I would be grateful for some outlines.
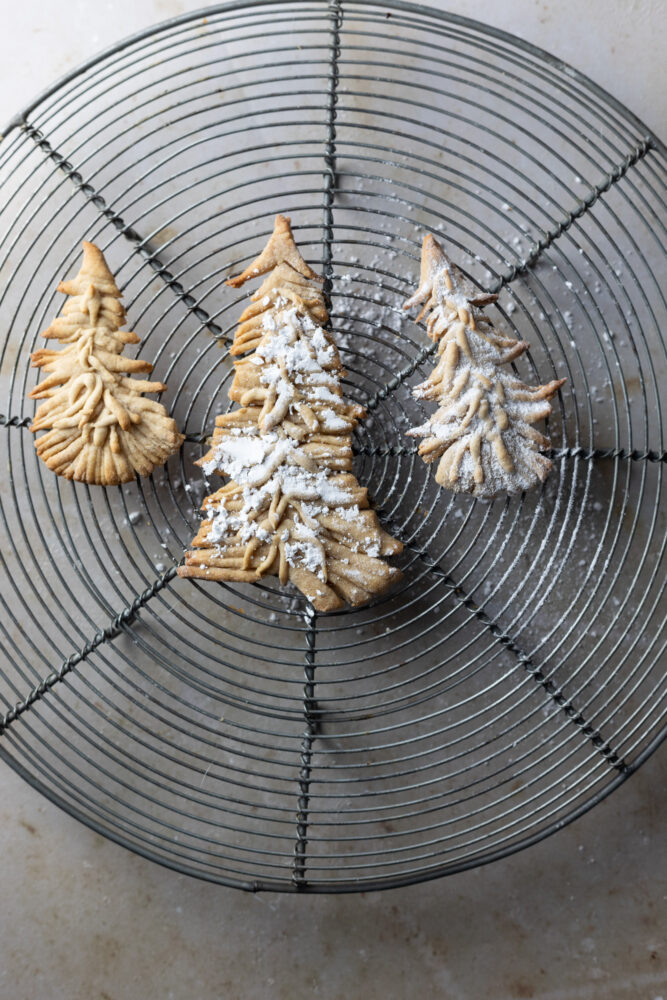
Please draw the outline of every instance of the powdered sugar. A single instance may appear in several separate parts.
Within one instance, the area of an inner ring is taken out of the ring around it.
[[[337,414],[331,409],[325,408],[320,411],[319,416],[325,429],[329,431],[345,431],[348,427],[348,422]]]
[[[425,242],[421,286],[408,305],[427,302],[429,335],[439,343],[439,360],[429,378],[412,390],[415,398],[437,399],[439,407],[436,413],[423,424],[408,431],[409,436],[425,438],[419,450],[426,461],[438,461],[436,480],[454,491],[490,498],[501,492],[515,493],[530,488],[546,477],[552,463],[539,452],[549,443],[530,426],[552,412],[548,400],[561,383],[553,382],[546,386],[530,387],[519,380],[506,365],[526,350],[527,344],[500,335],[474,304],[477,295],[456,268],[449,263],[436,242],[428,237]]]
[[[318,518],[334,512],[352,525],[359,514],[356,498],[341,475],[326,467],[314,465],[308,450],[308,440],[293,439],[279,423],[267,431],[257,425],[229,428],[215,445],[210,458],[202,467],[208,475],[218,470],[230,477],[239,488],[228,501],[211,503],[207,509],[210,521],[208,540],[217,546],[220,553],[236,539],[243,544],[254,538],[269,544],[273,536],[269,512],[280,496],[291,503],[286,516],[288,526],[279,532],[288,565],[302,567],[324,579],[325,553],[321,539],[322,530]],[[304,401],[311,407],[321,429],[326,432],[350,431],[350,421],[336,411],[346,407],[339,388],[337,353],[323,329],[293,306],[285,303],[282,308],[265,312],[263,319],[264,336],[250,360],[261,369],[258,373],[260,384],[276,394],[274,409],[283,405],[291,421],[298,420],[298,406]],[[379,554],[379,544],[373,539],[368,540],[374,554]]]
[[[217,418],[212,448],[203,463],[205,470],[229,477],[218,491],[205,500],[206,518],[179,575],[248,583],[265,575],[277,575],[282,583],[293,582],[318,611],[331,611],[345,603],[358,604],[383,591],[400,573],[377,556],[398,553],[402,546],[381,530],[376,514],[368,507],[367,496],[352,473],[351,433],[364,408],[343,398],[341,383],[343,372],[336,347],[320,324],[326,319],[326,308],[318,280],[296,249],[287,218],[278,215],[271,240],[256,262],[229,283],[237,287],[252,273],[271,271],[243,314],[231,353],[246,356],[235,362],[235,374],[228,395],[240,407]]]

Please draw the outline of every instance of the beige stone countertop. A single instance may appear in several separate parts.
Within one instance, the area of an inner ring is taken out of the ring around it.
[[[417,997],[461,1000],[667,1000],[667,755],[662,749],[609,798],[566,829],[522,853],[482,868],[403,890],[347,896],[250,895],[198,881],[157,866],[100,837],[45,800],[6,766],[0,766],[0,885],[0,1000],[299,1000],[311,997],[335,1000]],[[530,40],[576,66],[610,91],[664,138],[667,113],[664,49],[667,5],[663,0],[497,0],[484,6],[469,0],[452,0],[441,7],[487,21]],[[3,30],[0,36],[0,121],[6,121],[41,89],[98,50],[146,25],[200,7],[180,0],[77,0],[65,6],[52,0],[3,3]]]

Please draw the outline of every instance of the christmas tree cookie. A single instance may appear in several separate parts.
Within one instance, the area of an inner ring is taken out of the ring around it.
[[[403,546],[383,530],[352,470],[351,433],[365,409],[344,399],[340,383],[344,373],[336,347],[326,329],[327,315],[319,278],[304,261],[295,244],[288,219],[278,215],[272,236],[262,254],[241,274],[227,283],[235,287],[256,276],[268,274],[242,315],[230,353],[239,358],[229,395],[239,408],[217,418],[211,449],[200,462],[205,472],[229,477],[225,485],[203,501],[205,518],[178,574],[208,580],[254,582],[268,575],[277,575],[283,585],[292,582],[319,611],[331,611],[347,603],[356,606],[383,592],[402,575],[383,558],[400,552]]]
[[[32,353],[32,364],[51,374],[29,394],[31,398],[45,400],[38,408],[30,430],[47,432],[35,441],[38,456],[59,476],[90,484],[113,485],[130,481],[137,475],[147,476],[181,446],[183,438],[161,404],[146,398],[143,394],[165,391],[165,384],[132,378],[129,373],[149,373],[152,369],[150,362],[121,356],[125,345],[140,342],[137,334],[119,329],[125,324],[125,311],[120,302],[121,294],[101,252],[94,244],[83,242],[83,264],[76,278],[61,283],[57,290],[70,296],[61,314],[42,335],[55,340],[66,346],[60,351],[41,349]]]
[[[424,239],[419,289],[404,307],[423,306],[417,320],[427,317],[427,333],[438,345],[439,362],[427,380],[413,390],[415,398],[437,402],[439,408],[428,421],[406,433],[422,439],[418,451],[426,463],[438,462],[435,481],[450,490],[488,499],[503,493],[519,493],[545,480],[553,464],[542,452],[550,447],[550,441],[532,426],[552,413],[549,400],[566,380],[562,379],[534,387],[525,385],[507,366],[527,350],[529,344],[501,335],[480,308],[498,299],[496,295],[481,292],[450,262],[435,239],[429,235]]]

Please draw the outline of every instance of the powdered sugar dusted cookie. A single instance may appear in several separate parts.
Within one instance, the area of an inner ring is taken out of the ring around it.
[[[367,493],[352,474],[351,433],[365,409],[344,399],[340,382],[344,374],[336,346],[323,326],[328,320],[318,276],[307,266],[294,243],[288,218],[277,216],[274,232],[262,254],[240,275],[227,283],[237,287],[256,275],[269,274],[242,314],[231,351],[234,356],[247,355],[235,363],[235,375],[229,395],[239,408],[217,419],[211,449],[200,462],[207,474],[218,472],[231,480],[204,501],[205,519],[179,572],[182,577],[253,582],[270,573],[296,585],[318,611],[331,611],[346,603],[357,605],[380,593],[401,576],[398,569],[388,566],[382,557],[399,553],[403,546],[381,529],[376,513],[369,508]]]
[[[149,373],[152,369],[150,362],[122,357],[125,344],[140,342],[137,334],[119,329],[125,324],[125,312],[119,300],[121,294],[101,252],[94,244],[83,242],[83,264],[76,278],[59,284],[58,290],[70,296],[61,314],[42,335],[67,345],[60,351],[41,349],[32,354],[32,364],[51,374],[30,393],[30,397],[45,400],[38,408],[30,429],[34,432],[46,430],[35,442],[37,453],[52,471],[66,478],[93,484],[112,485],[127,482],[139,475],[150,475],[155,466],[163,464],[181,445],[183,438],[162,405],[144,397],[144,393],[165,391],[165,384],[130,378],[128,373]]]
[[[411,436],[422,438],[418,451],[426,463],[439,462],[435,481],[449,489],[489,500],[501,493],[516,493],[529,489],[545,479],[553,465],[541,451],[550,447],[550,441],[531,426],[551,413],[549,400],[566,380],[561,379],[534,388],[525,384],[505,366],[527,350],[528,343],[502,336],[480,309],[498,297],[479,290],[450,262],[435,239],[428,234],[423,243],[420,285],[414,296],[405,303],[405,308],[422,305],[418,320],[428,315],[427,334],[438,343],[439,362],[428,379],[413,390],[415,398],[437,401],[438,409],[426,423],[407,432]]]

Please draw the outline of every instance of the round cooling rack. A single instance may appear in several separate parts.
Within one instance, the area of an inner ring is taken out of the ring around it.
[[[664,147],[627,110],[576,71],[522,41],[473,21],[398,2],[251,2],[184,15],[121,43],[60,81],[10,124],[0,145],[0,288],[4,334],[0,362],[1,757],[37,788],[87,825],[139,853],[184,872],[245,889],[346,891],[403,885],[481,864],[538,841],[599,801],[645,761],[665,733],[665,398]],[[371,606],[318,616],[299,594],[267,581],[255,586],[198,583],[177,578],[176,568],[197,529],[199,503],[212,488],[194,465],[218,413],[228,410],[229,344],[246,296],[224,284],[262,249],[278,212],[289,214],[305,258],[325,275],[334,331],[347,371],[346,392],[369,409],[355,436],[356,471],[389,530],[404,541],[403,581]],[[485,504],[441,491],[404,431],[431,413],[410,395],[434,364],[427,336],[401,309],[416,280],[421,239],[433,231],[472,280],[501,296],[488,312],[499,325],[532,345],[516,370],[532,383],[567,377],[549,422],[554,468],[542,491]],[[162,399],[188,437],[181,451],[150,478],[108,490],[59,480],[35,457],[28,393],[39,379],[28,358],[62,301],[57,282],[77,272],[83,238],[99,244],[116,274],[141,357],[155,362],[154,377],[169,386]]]

